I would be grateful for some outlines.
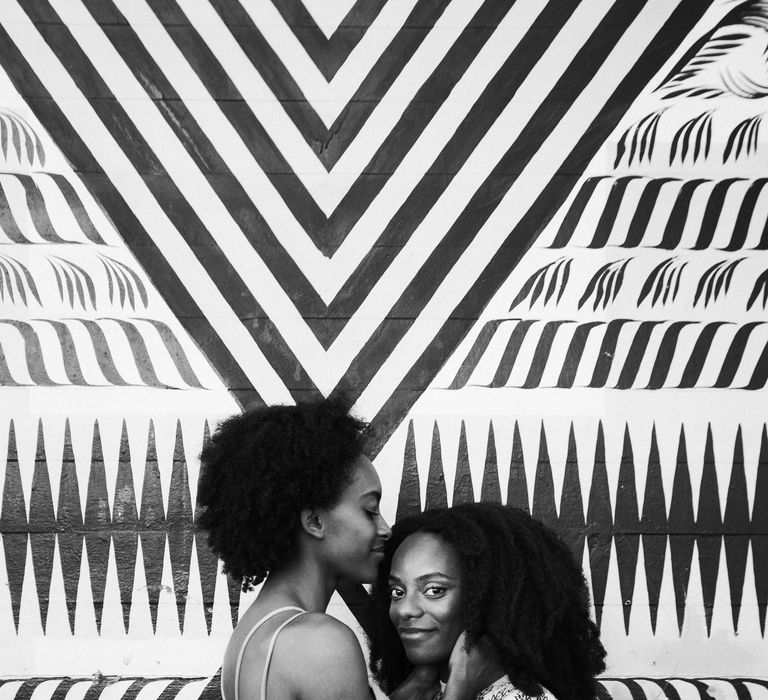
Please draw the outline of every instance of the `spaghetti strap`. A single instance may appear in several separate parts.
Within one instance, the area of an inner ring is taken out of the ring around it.
[[[298,617],[305,613],[306,611],[301,610],[280,625],[271,638],[267,654],[263,671],[260,696],[259,700],[266,700],[266,690],[269,667],[277,638],[282,629]]]
[[[263,624],[276,615],[288,611],[297,611],[296,615],[291,616],[288,620],[281,624],[272,637],[269,645],[264,668],[261,687],[261,696],[258,700],[265,700],[266,689],[267,673],[277,636],[282,629],[289,623],[297,617],[306,612],[305,610],[294,606],[285,606],[272,611],[260,619],[248,632],[242,644],[237,657],[235,669],[234,686],[234,700],[239,700],[239,681],[241,666],[247,644],[255,633]],[[224,696],[223,681],[223,675],[222,673],[221,684],[221,692],[223,698]]]

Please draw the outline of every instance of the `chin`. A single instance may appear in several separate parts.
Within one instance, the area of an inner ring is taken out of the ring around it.
[[[352,583],[363,584],[368,584],[376,581],[378,574],[378,565],[367,571],[363,570],[359,570],[355,572],[351,572],[345,575],[344,578]]]
[[[448,661],[448,655],[431,649],[419,648],[410,648],[406,647],[405,650],[406,657],[412,665],[439,665]]]

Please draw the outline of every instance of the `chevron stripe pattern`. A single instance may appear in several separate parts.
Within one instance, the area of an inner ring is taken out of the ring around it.
[[[406,376],[411,367],[434,374],[417,361],[437,336],[450,347],[468,328],[460,318],[479,313],[494,286],[471,287],[479,273],[507,268],[526,246],[518,231],[534,229],[569,188],[559,181],[541,194],[526,185],[529,172],[545,182],[559,171],[577,173],[615,125],[622,108],[658,68],[670,44],[685,33],[707,6],[693,2],[643,2],[628,6],[603,0],[564,3],[439,2],[424,0],[358,3],[328,40],[300,3],[183,1],[171,3],[32,1],[3,9],[3,65],[14,83],[94,193],[191,335],[223,366],[225,383],[245,401],[280,400],[347,389],[365,413],[386,422],[412,404],[414,384]],[[203,315],[217,326],[203,333],[191,320]],[[393,367],[379,371],[384,356]]]
[[[768,362],[768,187],[763,109],[765,9],[761,0],[333,0],[3,0],[0,4],[0,553],[0,637],[10,650],[0,661],[0,698],[218,698],[216,666],[247,596],[224,577],[196,527],[195,495],[200,448],[218,420],[244,407],[345,393],[374,428],[387,519],[456,501],[483,500],[516,504],[557,529],[583,563],[611,664],[601,686],[605,698],[768,700],[764,666],[768,596],[768,431],[764,409]],[[355,627],[367,624],[364,590],[344,588],[331,610]]]

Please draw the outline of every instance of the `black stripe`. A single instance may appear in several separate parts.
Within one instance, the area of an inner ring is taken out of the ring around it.
[[[531,388],[538,387],[550,356],[551,348],[558,330],[562,324],[572,323],[572,321],[563,320],[551,321],[546,323],[533,354],[532,364],[521,388]]]
[[[758,326],[763,324],[763,322],[750,322],[740,327],[734,336],[722,365],[719,375],[712,388],[726,388],[730,387],[740,366],[748,340],[753,330]]]
[[[292,258],[284,249],[258,210],[182,101],[178,97],[159,67],[130,26],[117,26],[110,25],[102,28],[120,56],[126,57],[126,65],[133,73],[138,82],[144,84],[149,96],[161,94],[154,102],[159,111],[239,227],[248,241],[257,251],[283,288],[289,291],[294,299],[302,300],[305,314],[316,315],[325,311],[325,305]],[[273,144],[256,120],[252,118],[250,126],[259,130],[261,135],[241,134],[253,155],[259,154],[258,160],[261,166],[269,170],[275,167],[282,171],[290,170]],[[192,30],[187,27],[168,27],[178,46],[193,60],[210,66],[216,63],[201,40],[192,47],[185,39]],[[221,101],[219,105],[225,113],[243,110],[243,102]],[[90,12],[95,14],[95,8],[105,6],[105,0],[84,0]],[[305,222],[308,232],[317,229],[318,222]],[[216,74],[216,82],[220,83],[228,79],[222,71]],[[148,85],[148,76],[151,76],[152,85]]]
[[[451,383],[447,388],[453,390],[463,388],[482,357],[492,339],[495,335],[499,327],[505,321],[500,319],[486,322],[461,365],[455,377]]]
[[[329,307],[329,313],[336,315],[351,315],[367,293],[368,287],[361,284],[366,277],[362,272],[368,267],[378,265],[376,257],[392,246],[399,248],[405,245],[426,214],[434,205],[491,126],[507,105],[575,8],[574,0],[563,1],[551,0],[487,86],[425,176],[414,189],[386,227],[375,246],[361,263],[350,281]],[[427,267],[432,270],[432,278],[441,277],[435,271],[450,268],[472,239],[537,147],[530,145],[535,136],[526,132],[518,140],[470,202],[446,235],[438,251],[433,254],[420,273],[422,278]],[[413,296],[423,303],[430,295],[429,290],[416,288]],[[564,108],[555,99],[556,108],[549,106],[559,114]],[[441,259],[440,250],[447,254],[448,260]],[[424,286],[415,281],[412,286]],[[410,318],[411,312],[402,312]]]
[[[557,388],[572,388],[586,345],[589,335],[593,328],[603,325],[605,323],[598,321],[579,324],[574,333],[570,342],[557,383]]]
[[[401,421],[418,395],[439,370],[447,356],[446,348],[454,348],[472,325],[471,318],[475,317],[514,268],[530,243],[525,233],[542,231],[570,191],[556,176],[547,186],[514,230],[444,325],[373,420],[374,427],[382,423],[390,429]],[[682,0],[662,28],[648,45],[634,66],[625,76],[604,107],[567,158],[560,172],[580,174],[639,93],[710,5],[696,0]],[[633,3],[631,17],[620,16],[629,7],[623,3],[614,6],[551,93],[569,104],[582,89],[589,76],[583,66],[600,64],[607,48],[601,45],[599,52],[594,49],[593,41],[605,40],[613,47],[620,33],[614,25],[630,21],[641,8]],[[548,99],[542,105],[531,123],[537,125],[537,129],[551,130],[554,123],[543,115],[555,109]],[[370,344],[356,359],[352,366],[359,365],[367,353],[391,352],[396,343],[390,342],[386,349]],[[508,154],[519,155],[513,147]]]
[[[713,322],[707,324],[700,334],[695,344],[685,368],[678,388],[691,388],[695,386],[699,378],[710,349],[712,346],[712,342],[717,331],[721,326],[726,325],[726,322]]]
[[[582,216],[586,207],[592,196],[599,182],[607,177],[607,175],[590,177],[585,180],[574,199],[558,230],[556,237],[549,248],[563,248],[569,243]]]
[[[661,242],[655,247],[663,249],[674,249],[680,242],[685,224],[688,218],[688,213],[693,195],[696,190],[700,185],[710,181],[703,179],[696,179],[684,183],[681,188],[671,212],[664,231]]]
[[[764,178],[760,178],[753,181],[749,187],[742,201],[729,244],[723,248],[723,250],[730,251],[741,249],[745,243],[755,207],[758,201],[763,188],[768,183],[768,179]]]
[[[221,16],[237,17],[237,24],[231,24],[232,33],[245,54],[262,76],[302,133],[308,144],[317,150],[318,156],[327,168],[331,168],[345,151],[380,100],[408,62],[446,7],[444,0],[419,0],[387,49],[375,64],[345,108],[328,130],[325,125],[306,101],[296,82],[247,14],[232,0],[219,0],[216,8]],[[450,64],[446,62],[445,67],[451,72]]]
[[[530,328],[536,321],[525,319],[517,322],[508,340],[496,371],[492,380],[488,386],[495,388],[505,386],[510,377],[523,342]]]
[[[695,322],[691,321],[675,321],[666,329],[659,346],[649,380],[646,389],[659,389],[663,387],[668,375],[675,352],[680,334],[685,327]]]
[[[26,238],[20,229],[14,216],[1,181],[0,182],[0,225],[6,237],[13,243],[30,243],[30,240]]]
[[[666,178],[656,178],[648,182],[645,187],[638,203],[635,213],[629,226],[627,236],[621,247],[633,248],[640,245],[647,231],[648,223],[657,203],[662,187],[669,182],[676,182],[677,178],[668,177]]]
[[[611,235],[617,216],[620,207],[629,184],[641,176],[634,175],[618,177],[612,184],[610,193],[602,213],[595,230],[593,238],[587,248],[600,248],[605,246]]]
[[[641,364],[643,360],[653,331],[663,321],[641,321],[636,331],[632,343],[628,352],[618,380],[615,387],[619,389],[627,389],[631,388],[635,380]]]
[[[86,237],[92,242],[101,245],[105,245],[104,241],[93,223],[78,194],[70,182],[62,175],[55,173],[46,173],[56,184],[61,192],[78,224]]]
[[[244,324],[266,357],[281,377],[288,379],[289,390],[316,393],[316,388],[303,370],[272,321],[266,315],[200,220],[189,203],[178,190],[172,178],[164,169],[134,123],[130,119],[99,76],[89,59],[82,51],[67,27],[61,24],[44,24],[38,26],[43,37],[63,64],[70,67],[70,74],[119,145],[132,161],[148,187],[175,227],[190,244],[190,248],[214,279],[228,280],[229,286],[219,288],[223,296]],[[122,221],[112,218],[127,241],[128,235]],[[152,278],[159,287],[166,287],[163,278]],[[34,0],[34,6],[40,6],[43,0]],[[225,359],[232,357],[227,350]],[[219,358],[211,358],[217,365]],[[249,381],[244,388],[250,388]]]
[[[703,215],[701,228],[696,242],[693,247],[693,250],[702,250],[708,248],[711,244],[719,221],[726,196],[732,184],[745,180],[743,178],[731,178],[720,181],[716,184],[711,193]]]
[[[390,312],[393,317],[415,319],[445,276],[442,271],[451,269],[514,182],[519,174],[591,79],[593,73],[583,68],[588,64],[595,72],[615,44],[616,36],[624,32],[641,8],[642,2],[632,6],[615,4],[587,41],[518,137],[448,231],[441,244],[433,252]],[[474,317],[490,297],[490,289],[496,290],[543,227],[542,220],[551,218],[553,209],[538,212],[535,204],[512,233],[486,269],[494,281],[491,286],[485,274],[481,276],[459,306],[449,324],[452,338],[446,347],[453,347],[469,328]],[[389,355],[410,325],[412,321],[404,325],[399,333],[377,333],[373,341],[357,355],[349,371],[356,375],[372,373],[374,363],[370,356],[379,357]],[[561,172],[569,174],[555,177],[545,191],[550,192],[554,182],[556,191],[550,194],[560,205],[586,164],[583,154],[598,147],[598,143],[582,144],[571,155]],[[496,101],[506,105],[514,91],[502,89],[492,81],[488,87],[498,91]],[[526,51],[540,53],[544,49],[537,45],[536,50],[526,45]],[[528,32],[526,40],[538,39],[535,33]],[[544,203],[544,194],[536,202],[540,206]],[[514,51],[509,60],[517,58]],[[418,186],[412,196],[418,196]],[[612,115],[607,121],[614,124]],[[557,182],[561,176],[566,182]]]
[[[357,0],[330,37],[325,36],[300,0],[282,0],[274,5],[291,28],[326,80],[330,82],[382,9],[387,0]]]
[[[88,148],[50,96],[4,28],[0,25],[0,61],[21,96],[33,95],[27,101],[38,119],[62,149],[75,170],[79,170],[82,180],[93,196],[105,209],[135,256],[153,280],[163,280],[158,288],[171,310],[198,344],[203,352],[215,365],[224,382],[231,387],[252,387],[226,346],[213,329],[177,276],[171,264],[160,254],[153,241],[115,187],[104,175]]]

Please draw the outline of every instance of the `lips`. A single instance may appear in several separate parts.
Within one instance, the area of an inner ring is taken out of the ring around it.
[[[374,553],[380,554],[384,554],[385,550],[385,546],[384,545],[380,545],[375,547],[374,547],[370,550]]]
[[[398,630],[399,635],[403,641],[420,641],[432,635],[435,630],[426,628],[400,627]]]

